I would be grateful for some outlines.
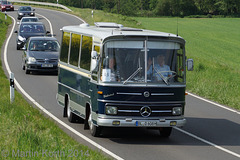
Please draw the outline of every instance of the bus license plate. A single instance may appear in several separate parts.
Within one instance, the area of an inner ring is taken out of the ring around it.
[[[142,122],[136,122],[136,126],[157,126],[157,122],[151,121],[146,121]]]
[[[42,64],[42,67],[53,67],[53,64]]]

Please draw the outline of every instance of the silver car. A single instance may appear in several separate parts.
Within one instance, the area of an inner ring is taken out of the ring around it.
[[[25,70],[25,73],[28,74],[32,71],[49,72],[53,72],[57,73],[58,72],[58,68],[59,50],[60,46],[56,38],[52,37],[30,37],[27,41],[23,49],[24,50],[22,58],[22,69]]]

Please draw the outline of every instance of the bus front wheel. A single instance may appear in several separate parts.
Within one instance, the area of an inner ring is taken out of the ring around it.
[[[92,121],[92,117],[91,110],[89,115],[88,122],[91,135],[95,137],[99,137],[101,133],[101,129],[103,129],[99,126],[94,125]]]

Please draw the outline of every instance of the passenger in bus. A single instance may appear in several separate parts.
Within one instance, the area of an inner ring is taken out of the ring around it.
[[[118,70],[117,69],[115,57],[114,59],[113,57],[109,59],[109,69],[111,69],[111,79],[110,77],[111,81],[120,81],[120,75]]]
[[[104,59],[103,64],[103,69],[101,79],[103,81],[109,82],[109,81],[113,82],[114,81],[120,81],[120,75],[118,69],[117,71],[116,61],[114,57],[110,57],[109,59],[108,57]]]
[[[165,56],[162,54],[161,54],[157,56],[157,64],[154,64],[154,69],[153,66],[153,61],[151,57],[148,58],[147,67],[147,73],[148,77],[154,76],[152,78],[155,80],[159,81],[162,80],[161,75],[162,74],[162,76],[167,77],[169,77],[173,74],[170,72],[166,72],[171,70],[169,66],[165,64]],[[161,74],[156,73],[158,72],[162,73]]]

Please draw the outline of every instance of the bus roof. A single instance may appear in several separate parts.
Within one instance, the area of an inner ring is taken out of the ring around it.
[[[110,37],[123,36],[138,36],[145,37],[143,36],[152,37],[159,37],[164,38],[175,39],[179,41],[184,44],[185,44],[185,40],[181,37],[174,34],[156,31],[140,29],[135,28],[123,27],[123,25],[115,23],[107,22],[97,22],[96,21],[95,26],[90,26],[89,24],[85,23],[79,25],[73,26],[66,26],[61,29],[65,32],[70,32],[78,34],[83,34],[83,33],[87,35],[97,37],[101,39],[103,42],[106,38]]]

